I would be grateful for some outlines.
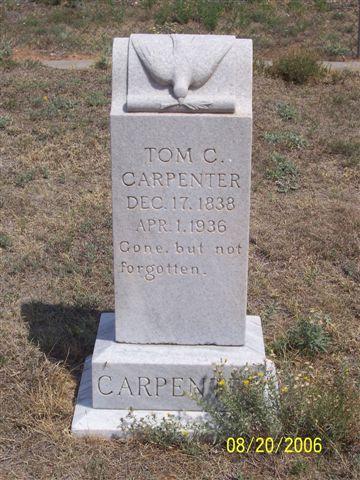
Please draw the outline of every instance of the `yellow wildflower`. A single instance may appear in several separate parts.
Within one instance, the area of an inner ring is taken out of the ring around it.
[[[217,385],[221,387],[223,387],[225,385],[225,381],[224,379],[220,379],[219,381],[218,379]]]
[[[282,394],[283,393],[286,393],[288,391],[288,387],[287,386],[283,386],[281,389]]]
[[[250,380],[243,380],[243,384],[246,386],[248,386],[250,382],[248,381]]]

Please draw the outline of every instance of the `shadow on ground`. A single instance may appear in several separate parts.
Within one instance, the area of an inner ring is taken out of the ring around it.
[[[92,353],[101,312],[91,307],[69,306],[61,304],[53,305],[34,301],[22,305],[21,310],[22,317],[29,324],[29,340],[34,343],[48,356],[58,361],[64,361],[70,369],[75,369],[85,360],[86,356]]]

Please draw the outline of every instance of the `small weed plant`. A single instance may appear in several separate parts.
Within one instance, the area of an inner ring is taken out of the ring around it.
[[[276,354],[283,355],[292,351],[297,351],[309,356],[313,356],[319,353],[323,353],[327,351],[330,341],[330,336],[325,325],[330,323],[328,319],[323,320],[318,314],[314,314],[307,318],[300,318],[294,326],[288,330],[286,334],[274,343],[274,350]]]
[[[283,372],[280,388],[280,397],[282,430],[286,435],[319,437],[322,439],[324,451],[331,451],[345,449],[351,444],[355,445],[358,441],[357,434],[359,426],[359,411],[357,406],[359,401],[359,390],[355,380],[350,377],[348,368],[343,368],[336,371],[324,373],[321,377],[315,374],[313,366],[307,362],[301,371],[294,374]]]
[[[297,112],[295,108],[291,105],[287,103],[278,103],[276,107],[276,109],[277,113],[282,120],[287,121],[295,120],[297,117]]]
[[[4,62],[10,59],[12,55],[12,48],[10,43],[8,42],[1,42],[0,45],[0,63],[3,62]]]
[[[107,69],[109,64],[108,60],[106,56],[102,55],[96,62],[95,64],[95,68],[102,70],[106,70]]]

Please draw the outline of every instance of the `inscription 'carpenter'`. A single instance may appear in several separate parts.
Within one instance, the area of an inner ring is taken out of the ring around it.
[[[202,396],[214,389],[214,378],[204,377],[200,379],[195,379],[191,377],[150,377],[144,376],[132,378],[128,377],[115,378],[110,375],[103,375],[98,378],[97,387],[100,394],[106,396],[113,395],[134,397],[136,396],[157,397],[166,396],[181,397],[195,394]]]
[[[237,173],[230,173],[200,172],[196,173],[182,172],[144,172],[138,173],[131,171],[126,171],[121,176],[121,183],[127,187],[167,187],[200,188],[240,188],[240,175]]]

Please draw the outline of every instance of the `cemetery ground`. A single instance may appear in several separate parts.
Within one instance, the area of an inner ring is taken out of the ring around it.
[[[103,0],[90,1],[69,0],[3,0],[0,4],[0,58],[10,46],[19,58],[47,58],[51,52],[52,59],[71,55],[77,57],[93,55],[104,60],[108,56],[113,36],[126,37],[133,33],[203,33],[232,34],[242,38],[253,38],[257,58],[270,59],[298,46],[316,51],[321,59],[334,60],[354,57],[357,49],[358,0],[307,0],[271,1],[259,0],[248,2],[233,0],[220,1],[212,0]]]
[[[62,71],[45,68],[35,61],[9,61],[1,63],[0,87],[1,221],[0,239],[1,267],[1,390],[0,478],[9,479],[195,479],[216,479],[359,478],[358,340],[359,272],[358,253],[359,213],[358,208],[360,75],[352,72],[333,73],[301,86],[283,81],[261,68],[254,71],[254,126],[248,312],[262,317],[268,354],[275,362],[279,373],[281,402],[288,408],[283,417],[288,433],[323,438],[323,454],[227,454],[223,444],[204,444],[170,431],[159,431],[142,440],[112,441],[77,439],[70,435],[70,425],[83,361],[92,351],[100,312],[113,310],[111,193],[109,141],[110,68],[95,68],[85,71]],[[228,433],[242,435],[241,430]]]
[[[212,444],[190,439],[184,432],[163,429],[129,441],[73,438],[69,431],[84,358],[92,353],[100,312],[114,310],[112,263],[111,175],[109,144],[109,111],[111,91],[111,71],[106,61],[111,37],[143,30],[208,32],[204,20],[170,21],[153,2],[140,2],[135,9],[118,10],[108,1],[103,10],[89,7],[79,16],[74,6],[74,24],[63,21],[70,7],[63,4],[50,8],[40,3],[7,1],[0,6],[1,15],[7,6],[5,31],[0,48],[0,269],[2,281],[0,288],[0,479],[191,479],[355,479],[360,477],[359,422],[359,242],[360,74],[347,72],[327,74],[302,85],[288,83],[259,65],[254,74],[254,129],[250,237],[248,312],[262,318],[268,357],[275,361],[278,372],[284,434],[323,438],[324,451],[320,454],[227,454],[223,443]],[[280,45],[279,54],[289,51],[289,34],[295,45],[308,42],[325,58],[334,58],[323,50],[333,30],[343,32],[333,45],[351,45],[355,14],[347,9],[338,13],[321,2],[293,2],[289,2],[296,19],[273,4],[248,11],[251,21],[234,34],[254,36],[260,58],[272,57],[274,45]],[[53,71],[26,57],[33,51],[61,55],[97,53],[98,67],[83,71]],[[214,31],[226,33],[227,12],[220,14]],[[254,424],[252,434],[265,435],[264,431]],[[252,378],[245,380],[244,387],[252,388]],[[120,15],[109,21],[109,10]],[[234,424],[231,435],[241,435]],[[94,34],[86,21],[95,27]]]

